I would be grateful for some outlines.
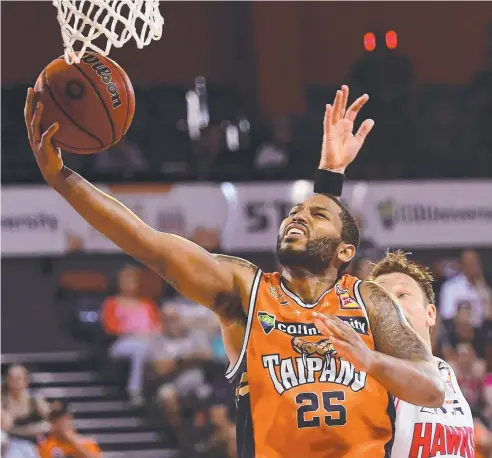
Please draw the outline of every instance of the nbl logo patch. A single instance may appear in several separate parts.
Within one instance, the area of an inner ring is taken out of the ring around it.
[[[361,309],[360,305],[357,302],[354,298],[350,296],[348,289],[342,289],[338,283],[335,288],[336,294],[339,299],[340,309],[345,310],[352,310]]]
[[[274,328],[275,330],[275,325],[276,321],[275,316],[265,312],[258,312],[258,319],[262,327],[262,328],[266,335],[268,335]]]

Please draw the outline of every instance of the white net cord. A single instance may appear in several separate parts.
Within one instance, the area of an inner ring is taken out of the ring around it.
[[[159,40],[162,35],[162,29],[164,22],[159,10],[159,0],[53,0],[53,4],[58,10],[57,18],[60,24],[65,51],[63,56],[68,64],[79,63],[85,52],[91,50],[107,56],[112,46],[121,47],[133,37],[138,47],[142,48],[147,45],[153,40]]]

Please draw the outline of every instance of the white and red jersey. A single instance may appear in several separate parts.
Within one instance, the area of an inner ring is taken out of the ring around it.
[[[442,457],[452,458],[457,457],[474,458],[474,425],[471,410],[459,387],[454,371],[445,361],[435,358],[440,372],[444,379],[446,388],[445,393],[445,400],[443,406],[439,408],[428,408],[416,406],[395,398],[396,415],[395,432],[395,438],[392,449],[392,458],[425,458]]]

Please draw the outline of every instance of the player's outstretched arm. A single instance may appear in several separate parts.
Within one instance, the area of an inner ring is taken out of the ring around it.
[[[370,282],[364,282],[361,287],[361,294],[368,311],[371,328],[375,344],[375,351],[369,349],[360,336],[352,327],[335,316],[326,316],[315,312],[315,323],[320,332],[328,337],[341,357],[353,363],[356,369],[367,372],[392,394],[405,401],[417,405],[428,407],[440,407],[444,400],[444,386],[429,347],[415,332],[406,319],[399,305],[377,284]]]
[[[43,135],[40,130],[40,121],[43,109],[42,104],[36,104],[36,95],[30,87],[25,108],[25,117],[30,143],[44,179],[92,226],[111,240],[128,254],[150,267],[187,297],[212,309],[226,322],[244,321],[244,309],[243,304],[247,304],[249,292],[256,270],[255,266],[246,261],[231,257],[213,255],[190,241],[178,236],[156,231],[146,224],[120,202],[96,188],[80,176],[63,165],[60,151],[53,146],[52,139],[58,128],[58,123],[53,124]]]
[[[367,308],[375,344],[374,358],[372,364],[371,375],[392,394],[407,402],[417,405],[428,407],[441,407],[444,401],[444,384],[435,363],[431,350],[421,337],[416,333],[407,320],[401,308],[383,288],[372,282],[364,282],[361,286],[361,294]]]
[[[349,89],[345,84],[341,89],[337,91],[333,105],[326,105],[323,127],[323,139],[319,166],[314,175],[314,192],[317,193],[341,196],[343,186],[345,169],[355,159],[367,136],[374,126],[374,121],[369,119],[363,122],[355,135],[352,133],[355,121],[360,111],[369,100],[369,96],[365,94],[360,97],[347,109]]]

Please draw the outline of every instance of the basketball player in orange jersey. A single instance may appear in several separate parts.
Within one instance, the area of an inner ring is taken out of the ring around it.
[[[40,128],[42,105],[35,106],[35,94],[30,88],[27,99],[25,115],[31,146],[45,180],[89,223],[129,254],[153,269],[188,298],[212,309],[219,317],[230,364],[226,376],[237,382],[238,412],[238,453],[241,458],[335,458],[386,457],[390,454],[394,428],[394,404],[389,392],[403,400],[426,407],[439,407],[443,403],[444,386],[427,345],[411,328],[400,308],[383,289],[374,283],[361,281],[343,273],[353,257],[359,240],[358,228],[353,218],[337,198],[329,195],[316,194],[295,206],[280,227],[277,246],[278,257],[283,266],[282,273],[265,274],[253,264],[238,258],[211,254],[186,239],[152,229],[118,201],[100,191],[63,164],[60,152],[53,148],[51,140],[58,127],[56,123],[42,134]],[[343,87],[337,94],[333,106],[327,105],[325,117],[321,167],[342,171],[355,157],[373,124],[369,119],[364,122],[356,135],[352,134],[353,122],[369,96],[361,96],[347,111],[348,87]],[[372,351],[371,358],[362,361],[339,358],[330,340],[320,334],[312,320],[312,311],[319,311],[344,321],[354,328]]]

